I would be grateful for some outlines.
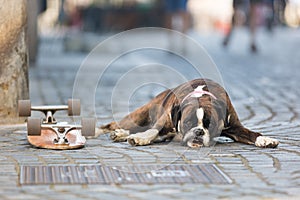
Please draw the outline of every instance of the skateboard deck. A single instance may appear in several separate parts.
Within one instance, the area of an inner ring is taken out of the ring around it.
[[[84,147],[86,141],[85,137],[80,134],[80,130],[72,130],[66,134],[66,138],[69,142],[66,144],[56,144],[54,141],[57,137],[56,133],[53,130],[49,129],[42,129],[40,135],[28,135],[27,138],[29,143],[34,146],[40,148],[50,149],[59,150],[76,149]]]

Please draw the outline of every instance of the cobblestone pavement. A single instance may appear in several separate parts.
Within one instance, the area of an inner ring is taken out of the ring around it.
[[[194,39],[202,43],[217,65],[222,77],[224,84],[243,123],[248,127],[280,141],[279,147],[275,149],[263,149],[237,143],[218,144],[210,148],[204,148],[197,150],[188,149],[175,142],[141,147],[132,147],[125,143],[112,143],[107,135],[101,135],[96,138],[89,139],[85,148],[77,150],[61,151],[38,149],[31,147],[26,140],[25,125],[0,126],[0,199],[154,199],[259,199],[300,199],[300,126],[299,122],[300,104],[298,100],[300,93],[298,82],[300,77],[299,69],[300,63],[300,34],[299,30],[285,29],[277,29],[272,36],[262,31],[258,34],[260,50],[258,55],[250,55],[248,47],[248,34],[240,29],[234,37],[231,45],[226,51],[220,46],[222,37],[217,34],[204,35],[190,34]],[[144,164],[200,164],[209,163],[215,164],[233,180],[233,184],[188,184],[178,185],[174,184],[134,185],[45,185],[25,186],[19,184],[20,165],[93,164],[99,164],[113,166]],[[81,63],[86,57],[86,53],[63,53],[62,48],[62,39],[59,37],[43,38],[38,65],[30,69],[30,93],[33,104],[56,104],[63,103],[71,97],[76,74]],[[165,53],[139,52],[133,55],[129,54],[114,62],[115,67],[110,68],[99,82],[94,109],[83,103],[82,110],[84,115],[91,115],[95,108],[98,121],[98,125],[111,121],[113,117],[117,118],[124,115],[124,107],[128,110],[128,99],[118,97],[113,107],[110,106],[111,100],[111,93],[117,81],[133,66],[142,66],[144,59],[150,64],[152,59],[165,65],[181,65],[187,69],[181,73],[189,75],[193,78],[193,74],[182,60]],[[130,98],[129,106],[130,110],[146,102],[155,95],[163,86],[151,84],[137,89]],[[172,73],[154,67],[140,72],[134,72],[135,82],[147,75],[152,79],[164,79],[169,81],[168,85],[176,85],[178,80],[173,80]],[[89,73],[94,73],[98,66],[103,65],[105,59],[115,58],[114,49],[107,49],[103,52],[100,51],[91,63],[95,65]],[[89,82],[80,82],[86,89],[80,92],[83,96],[89,92]],[[138,37],[150,38],[154,34],[144,33],[144,35],[135,35],[138,42]]]

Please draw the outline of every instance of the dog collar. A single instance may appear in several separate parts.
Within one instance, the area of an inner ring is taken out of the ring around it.
[[[198,98],[204,95],[208,95],[214,98],[215,99],[217,99],[212,93],[204,90],[202,89],[206,86],[205,85],[201,85],[194,89],[194,91],[193,91],[186,96],[185,97],[182,101],[182,104],[187,98],[192,97]]]

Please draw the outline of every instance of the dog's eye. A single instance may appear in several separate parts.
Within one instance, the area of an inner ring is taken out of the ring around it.
[[[210,119],[206,117],[204,117],[203,120],[203,124],[205,128],[208,128],[210,124]]]
[[[192,123],[190,122],[192,121],[187,121],[187,123],[186,121],[184,125],[187,127],[190,127]]]
[[[192,122],[191,121],[187,121],[185,122],[184,122],[183,126],[185,130],[187,130],[191,128],[192,124]]]

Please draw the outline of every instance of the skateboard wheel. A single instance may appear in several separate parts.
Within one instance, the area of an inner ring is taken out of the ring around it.
[[[80,100],[78,99],[69,99],[68,102],[68,115],[71,116],[79,116],[81,111]]]
[[[81,122],[82,128],[81,130],[81,134],[84,136],[95,136],[95,128],[96,122],[95,118],[83,118]]]
[[[41,135],[41,119],[39,118],[35,118],[29,117],[27,123],[27,127],[28,135],[31,136],[37,136]]]
[[[20,117],[26,117],[31,116],[31,101],[29,100],[19,100],[18,103],[18,112]]]

